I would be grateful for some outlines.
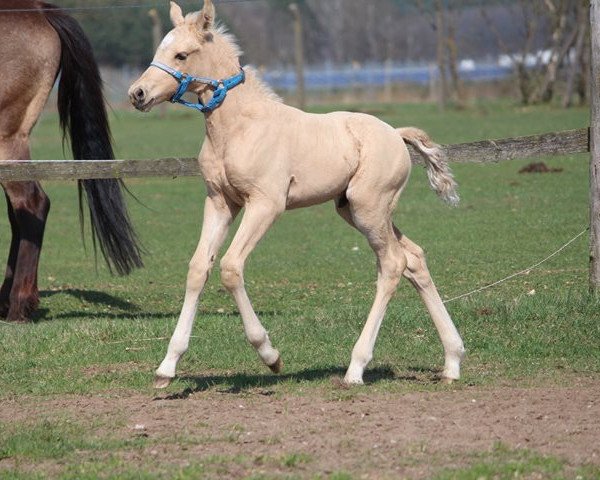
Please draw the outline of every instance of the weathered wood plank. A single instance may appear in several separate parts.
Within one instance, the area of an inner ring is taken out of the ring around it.
[[[451,162],[465,162],[486,163],[503,161],[521,158],[521,159],[548,155],[565,155],[589,152],[589,129],[578,129],[505,139],[489,140],[444,146],[447,156]]]
[[[200,175],[196,158],[162,158],[150,160],[106,160],[84,161],[62,160],[12,161],[0,161],[0,181],[52,180],[107,178],[154,177],[164,176],[169,177],[194,176]],[[580,129],[505,139],[489,140],[443,146],[451,162],[464,162],[487,163],[546,155],[560,155],[590,152],[589,129]],[[422,163],[421,157],[411,148],[411,157],[414,163]]]
[[[590,18],[591,28],[591,50],[592,54],[591,69],[591,135],[590,182],[590,265],[589,276],[590,290],[600,294],[600,0],[591,0]]]
[[[0,161],[0,181],[45,180],[88,179],[115,178],[148,177],[167,177],[194,176],[200,174],[196,158],[164,158],[152,160],[96,160],[92,161],[58,160],[14,161]]]

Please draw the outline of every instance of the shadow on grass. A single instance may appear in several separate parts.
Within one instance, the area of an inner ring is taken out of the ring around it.
[[[140,311],[140,308],[136,305],[104,292],[82,290],[78,289],[68,288],[69,289],[52,290],[40,291],[40,298],[48,298],[58,294],[64,294],[69,295],[83,302],[84,302],[96,305],[104,305],[120,309],[126,311]]]
[[[193,385],[179,392],[163,396],[157,396],[154,400],[174,400],[187,398],[191,395],[211,389],[216,388],[219,393],[238,394],[256,388],[265,388],[288,382],[310,382],[329,378],[342,388],[348,388],[341,380],[346,371],[346,367],[328,367],[324,368],[309,369],[287,374],[279,375],[259,374],[261,375],[243,374],[196,376],[180,376],[179,379]],[[381,366],[366,371],[364,375],[365,384],[373,384],[383,380],[412,380],[413,376],[397,376],[391,366]],[[261,392],[265,395],[273,395],[272,391]]]
[[[73,311],[50,315],[48,310],[40,317],[34,317],[33,322],[44,321],[76,319],[82,319],[125,320],[142,320],[146,319],[150,320],[171,319],[177,318],[179,312],[141,312],[137,313],[115,312],[100,312],[78,311]]]
[[[80,318],[122,320],[149,319],[159,319],[178,318],[180,311],[166,312],[150,312],[144,311],[137,305],[107,293],[91,290],[84,290],[73,288],[64,288],[66,289],[40,291],[40,300],[60,294],[68,295],[82,302],[98,307],[105,306],[119,311],[115,312],[81,311],[73,311],[50,315],[50,310],[46,308],[40,308],[32,315],[31,319],[34,323],[56,319],[76,319]],[[226,313],[218,310],[209,310],[200,308],[199,315],[212,315],[228,317],[240,315],[236,309]],[[256,311],[257,315],[265,317],[272,317],[277,315],[277,311]]]

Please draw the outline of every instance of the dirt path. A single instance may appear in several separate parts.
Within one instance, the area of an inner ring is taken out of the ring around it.
[[[0,421],[5,423],[33,421],[44,418],[68,417],[83,425],[96,425],[94,435],[124,438],[141,435],[150,440],[141,453],[123,453],[132,464],[144,466],[147,458],[180,466],[218,456],[237,458],[224,467],[216,477],[237,478],[249,475],[295,474],[304,477],[343,471],[352,473],[357,478],[425,478],[442,469],[469,466],[477,452],[490,452],[500,444],[506,449],[524,449],[565,460],[573,468],[585,464],[600,465],[600,383],[586,379],[569,387],[537,388],[497,388],[483,390],[469,387],[455,391],[400,394],[370,394],[368,387],[343,399],[327,399],[327,395],[289,396],[258,390],[243,394],[208,392],[193,394],[184,398],[172,398],[162,395],[152,398],[139,395],[121,396],[117,395],[44,399],[30,398],[4,402],[0,411]],[[176,438],[188,438],[184,447]]]

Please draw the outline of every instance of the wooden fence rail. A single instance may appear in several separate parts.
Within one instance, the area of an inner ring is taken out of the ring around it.
[[[200,174],[196,158],[163,158],[152,160],[89,160],[85,161],[67,160],[0,161],[0,181],[53,180],[111,178],[196,176]],[[490,163],[520,158],[528,158],[546,155],[563,155],[590,152],[590,129],[578,129],[530,136],[456,144],[444,146],[450,162]],[[411,148],[411,156],[414,163],[421,163],[420,156]]]

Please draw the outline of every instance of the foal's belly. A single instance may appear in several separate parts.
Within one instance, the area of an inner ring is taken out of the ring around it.
[[[340,196],[347,188],[355,168],[342,158],[338,159],[328,159],[320,161],[314,157],[310,159],[305,159],[301,165],[294,165],[289,187],[286,204],[287,209],[299,208],[322,203]]]

